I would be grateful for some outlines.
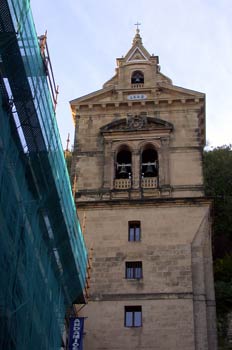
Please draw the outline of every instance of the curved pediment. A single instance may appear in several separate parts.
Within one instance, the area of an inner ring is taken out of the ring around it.
[[[170,123],[166,121],[162,120],[158,118],[150,117],[149,116],[140,114],[142,115],[127,115],[127,118],[119,119],[121,120],[114,121],[104,126],[100,129],[101,133],[112,132],[123,131],[127,131],[150,130],[155,130],[159,129],[166,130],[173,130],[173,125]]]

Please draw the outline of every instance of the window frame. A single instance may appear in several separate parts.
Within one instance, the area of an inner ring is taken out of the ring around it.
[[[124,327],[131,328],[138,328],[142,327],[142,306],[140,305],[131,305],[129,306],[125,306],[124,309]],[[135,318],[139,315],[139,319],[138,320]],[[129,317],[129,313],[131,313],[132,314],[130,318]],[[137,320],[138,321],[138,325],[137,322]],[[131,318],[131,323],[130,321]],[[137,316],[136,315],[137,313]]]
[[[126,261],[125,264],[125,279],[130,280],[139,280],[143,278],[143,274],[142,261]]]
[[[141,240],[141,221],[128,221],[128,242],[140,242]],[[139,230],[138,235],[138,240],[137,238],[137,234],[136,230],[138,229]],[[131,235],[131,230],[133,230],[132,234]],[[133,239],[130,238],[132,237]]]

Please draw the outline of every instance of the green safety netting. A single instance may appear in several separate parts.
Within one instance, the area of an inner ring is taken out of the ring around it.
[[[85,286],[87,254],[75,207],[59,134],[55,117],[55,113],[47,80],[46,71],[41,54],[28,0],[1,0],[0,5],[0,168],[0,276],[1,280],[0,293],[0,349],[60,349],[65,312],[73,302],[84,302],[83,291]]]

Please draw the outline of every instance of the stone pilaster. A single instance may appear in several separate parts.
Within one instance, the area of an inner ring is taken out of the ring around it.
[[[134,189],[138,189],[140,186],[140,155],[139,150],[135,150],[132,154],[132,188]]]
[[[165,137],[166,138],[161,138],[161,147],[159,153],[159,185],[162,186],[166,186],[170,185],[170,180],[169,161],[169,138]]]
[[[104,164],[103,183],[103,188],[112,188],[113,169],[113,158],[114,158],[112,154],[112,142],[107,140],[105,141],[104,154]]]

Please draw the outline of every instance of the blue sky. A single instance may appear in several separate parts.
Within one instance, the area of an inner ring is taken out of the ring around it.
[[[232,143],[232,20],[232,0],[139,0],[58,0],[54,1],[36,0],[30,0],[38,36],[48,30],[48,44],[56,81],[59,86],[60,93],[58,97],[57,118],[62,141],[65,148],[68,132],[71,136],[71,144],[73,144],[73,137],[74,127],[68,101],[101,88],[104,82],[114,75],[116,64],[115,59],[124,55],[130,48],[135,32],[134,24],[138,21],[142,24],[140,28],[144,46],[152,54],[158,55],[162,73],[170,77],[175,85],[206,93],[207,140],[211,146],[215,146]]]

